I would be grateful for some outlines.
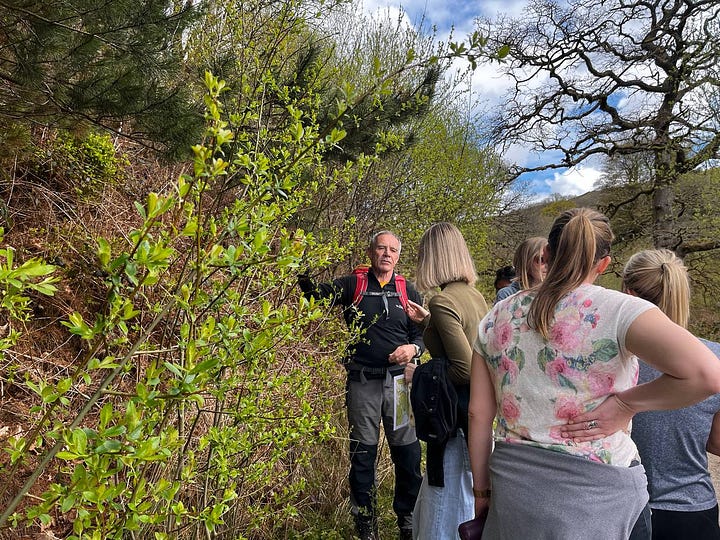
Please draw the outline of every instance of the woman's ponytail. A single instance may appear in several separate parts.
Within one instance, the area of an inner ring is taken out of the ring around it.
[[[690,292],[690,283],[687,269],[681,259],[668,249],[653,249],[639,252],[633,255],[626,264],[623,271],[623,289],[651,302],[659,307],[672,321],[681,326],[687,327],[689,316]]]
[[[586,208],[575,208],[564,212],[555,220],[548,236],[548,269],[547,274],[530,306],[528,317],[529,324],[547,339],[554,316],[555,309],[561,298],[584,282],[591,273],[596,263],[610,253],[610,247],[613,237],[607,217],[596,211]]]

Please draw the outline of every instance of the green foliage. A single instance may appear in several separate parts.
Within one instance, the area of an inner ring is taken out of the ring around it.
[[[331,144],[303,114],[292,113],[285,127],[275,132],[278,143],[259,150],[252,140],[230,130],[220,100],[227,87],[208,73],[208,129],[205,144],[195,145],[193,174],[180,175],[174,193],[149,194],[145,203],[135,205],[143,225],[127,234],[127,240],[98,238],[97,256],[108,285],[106,307],[90,321],[74,312],[65,323],[70,332],[85,340],[88,352],[83,365],[68,379],[27,383],[41,400],[43,416],[25,438],[14,438],[8,448],[17,466],[33,439],[43,440],[44,453],[38,473],[54,458],[67,481],[53,483],[42,496],[42,502],[17,513],[18,498],[6,509],[1,521],[47,523],[56,512],[75,514],[72,538],[121,538],[130,531],[142,538],[183,531],[182,535],[214,534],[217,538],[232,537],[227,524],[242,528],[249,537],[291,527],[308,482],[301,472],[317,447],[335,434],[331,419],[337,384],[334,359],[340,351],[325,356],[296,350],[323,312],[310,301],[295,302],[295,275],[304,264],[325,265],[335,254],[301,230],[288,230],[287,224],[314,186],[304,181],[326,145]],[[65,397],[70,389],[94,380],[96,390],[79,409]],[[212,198],[227,185],[235,185],[237,197],[223,206]],[[222,148],[236,140],[238,149],[226,160]],[[125,375],[132,365],[138,370],[133,383]],[[96,407],[101,407],[97,419],[88,415]],[[33,477],[18,496],[31,488]],[[326,336],[335,345],[343,339]]]
[[[488,262],[485,256],[490,222],[488,218],[495,213],[499,205],[506,175],[505,167],[497,154],[483,146],[478,128],[460,113],[444,105],[435,108],[418,127],[418,140],[404,160],[402,169],[405,182],[393,195],[396,200],[390,207],[385,222],[390,228],[402,232],[407,249],[402,250],[409,264],[417,259],[415,249],[423,232],[430,224],[441,221],[451,221],[461,229],[475,260],[478,271],[484,271]]]
[[[27,320],[30,299],[26,295],[28,291],[34,291],[47,295],[53,295],[56,289],[53,284],[59,280],[54,277],[46,277],[54,272],[55,267],[35,258],[27,260],[17,267],[14,258],[14,249],[9,246],[0,249],[0,308],[11,318],[21,320]],[[0,228],[0,242],[2,242],[5,232]]]
[[[45,295],[52,296],[56,290],[54,285],[59,279],[51,275],[56,268],[36,258],[29,259],[18,265],[15,260],[15,250],[10,246],[6,245],[0,249],[0,319],[3,323],[0,332],[0,358],[4,357],[2,352],[11,348],[16,342],[19,336],[18,331],[13,328],[12,323],[18,321],[25,321],[29,319],[31,298],[27,295],[33,292]],[[0,227],[0,245],[4,239],[4,230]]]
[[[73,244],[96,255],[89,265],[98,306],[88,304],[64,317],[63,328],[82,352],[69,371],[15,382],[32,403],[32,425],[5,443],[1,478],[26,479],[18,490],[8,482],[0,488],[0,500],[9,501],[0,514],[0,527],[46,528],[63,519],[72,526],[71,539],[348,537],[350,513],[336,503],[346,499],[346,441],[337,435],[344,372],[337,362],[352,335],[323,305],[299,297],[295,274],[308,268],[323,272],[351,257],[356,239],[381,220],[390,223],[387,190],[410,178],[403,167],[397,175],[391,169],[411,158],[419,134],[430,140],[433,130],[418,123],[432,108],[435,91],[442,86],[440,58],[419,46],[391,48],[380,30],[373,37],[376,54],[356,57],[360,76],[354,79],[316,23],[337,6],[333,2],[316,5],[293,0],[271,3],[206,2],[203,23],[184,32],[185,14],[153,0],[134,11],[119,2],[98,15],[101,5],[90,2],[27,6],[50,21],[35,30],[67,65],[46,66],[34,35],[25,44],[46,71],[30,74],[24,83],[62,76],[78,84],[59,93],[73,113],[108,110],[114,128],[127,112],[148,136],[165,124],[188,135],[186,100],[169,68],[183,52],[187,72],[205,72],[205,133],[192,149],[192,160],[169,189],[143,193],[128,226],[87,232],[74,222]],[[107,182],[126,174],[124,158],[115,153],[107,137],[92,135],[86,138],[61,137],[41,159],[40,180],[67,178],[87,201]],[[490,186],[474,176],[461,184],[468,197],[492,199]],[[454,146],[448,182],[471,176],[460,164],[460,144]],[[160,40],[160,54],[128,60],[119,44],[136,51]],[[414,190],[409,182],[397,189],[398,204],[409,217]],[[472,167],[493,159],[472,140]],[[44,90],[31,84],[21,87],[31,105]],[[162,107],[152,101],[171,87],[179,92]],[[321,517],[334,512],[342,526],[333,533]],[[430,168],[444,158],[427,151],[420,163]],[[137,31],[138,43],[125,42],[124,22]],[[88,64],[87,72],[72,78],[81,61]],[[178,27],[164,33],[169,13]],[[323,202],[340,193],[339,203],[323,207]],[[345,205],[348,186],[359,196]],[[140,110],[124,108],[137,96]],[[149,80],[157,85],[157,93],[144,86]],[[56,24],[60,12],[69,28]],[[406,228],[420,227],[420,221],[408,221]],[[39,111],[49,119],[56,110]],[[382,205],[386,214],[372,215]]]
[[[11,120],[0,120],[0,158],[17,158],[18,154],[23,155],[28,149],[32,147],[31,140],[31,133],[29,128],[22,123]]]
[[[559,215],[563,212],[576,206],[572,200],[565,198],[561,199],[553,200],[544,204],[541,210],[542,215],[553,220]]]
[[[50,159],[53,165],[53,173],[64,181],[71,183],[76,193],[82,198],[88,198],[108,184],[118,182],[120,173],[128,164],[127,159],[116,152],[115,146],[111,137],[107,134],[93,132],[76,136],[65,132],[60,134],[51,146],[43,151],[45,157]]]
[[[481,135],[464,109],[468,96],[463,89],[467,73],[450,77],[448,59],[453,55],[437,46],[432,33],[408,27],[401,18],[377,20],[353,11],[356,6],[339,11],[325,23],[347,38],[335,43],[338,58],[332,58],[318,76],[346,82],[334,87],[326,82],[322,87],[324,103],[337,103],[326,108],[320,122],[342,112],[340,119],[347,136],[327,156],[335,170],[342,171],[344,157],[351,156],[356,175],[345,180],[329,175],[322,179],[317,198],[302,211],[299,225],[328,239],[339,239],[342,246],[352,246],[352,253],[335,274],[346,270],[363,261],[367,239],[373,231],[389,227],[402,237],[404,249],[399,271],[412,274],[415,260],[414,246],[425,228],[434,221],[449,220],[460,226],[472,247],[479,265],[484,259],[481,255],[486,239],[486,218],[496,207],[505,176],[499,158],[484,146]]]
[[[184,150],[200,132],[201,119],[191,98],[191,87],[183,80],[181,62],[183,57],[182,37],[198,10],[193,3],[180,4],[171,0],[144,0],[140,2],[92,0],[71,0],[60,2],[30,1],[6,4],[3,8],[3,44],[0,61],[5,83],[0,91],[3,107],[0,117],[8,119],[22,119],[45,125],[59,125],[76,128],[77,124],[102,126],[150,143],[158,143],[173,152]]]

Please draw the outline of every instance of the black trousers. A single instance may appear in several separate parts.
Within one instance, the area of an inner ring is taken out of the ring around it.
[[[686,512],[652,509],[652,540],[720,540],[720,527],[718,523],[718,505],[704,511]]]
[[[393,505],[401,529],[408,527],[422,480],[421,469],[421,449],[413,428],[409,424],[393,430],[394,392],[393,376],[388,372],[382,378],[368,377],[357,377],[351,372],[348,377],[346,391],[346,399],[350,432],[350,465],[349,480],[352,503],[357,510],[359,516],[370,519],[376,514],[375,480],[380,426],[382,422],[395,470],[395,485]]]
[[[402,525],[407,517],[412,515],[422,479],[419,465],[421,450],[419,441],[410,444],[401,446],[390,445],[389,448],[395,471],[395,484],[393,504],[393,509]],[[368,445],[355,441],[351,441],[350,454],[350,460],[351,464],[349,478],[350,489],[353,501],[361,513],[369,516],[374,516],[376,504],[375,491],[375,470],[377,454],[377,445]]]

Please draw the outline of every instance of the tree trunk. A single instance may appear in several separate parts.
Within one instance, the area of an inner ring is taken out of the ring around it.
[[[653,198],[653,244],[655,248],[666,248],[674,251],[680,243],[676,230],[674,209],[675,195],[672,185],[667,181],[657,182]]]
[[[653,196],[653,228],[652,235],[654,248],[664,248],[675,251],[680,247],[681,241],[676,221],[675,202],[675,187],[677,183],[677,176],[671,163],[656,163],[655,174],[655,186]]]

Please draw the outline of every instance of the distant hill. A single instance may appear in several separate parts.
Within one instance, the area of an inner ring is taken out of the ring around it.
[[[587,207],[599,210],[610,217],[615,239],[612,249],[613,263],[597,283],[609,288],[620,289],[622,269],[629,256],[640,250],[652,248],[652,201],[647,194],[638,194],[645,186],[640,183],[599,189],[574,197],[558,197],[511,211],[495,220],[489,249],[495,268],[511,263],[515,247],[527,237],[547,235],[555,218],[564,210],[575,207]],[[686,176],[676,200],[680,213],[678,226],[683,232],[684,240],[690,240],[701,246],[720,237],[720,208],[716,203],[720,189],[720,173],[715,169]],[[720,335],[720,249],[690,253],[684,259],[690,273],[693,290],[691,330],[701,336],[716,340]]]

